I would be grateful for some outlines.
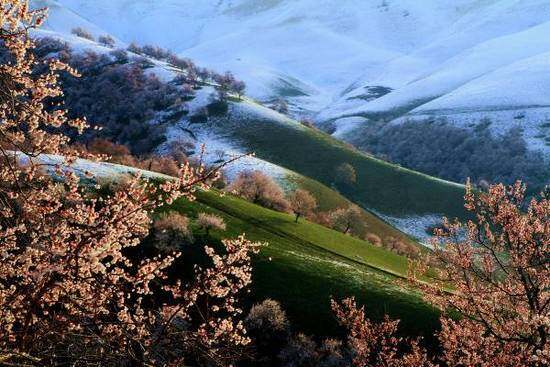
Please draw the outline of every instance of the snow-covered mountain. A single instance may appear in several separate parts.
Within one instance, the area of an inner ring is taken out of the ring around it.
[[[199,0],[41,0],[34,2],[53,5],[47,26],[52,30],[66,32],[79,22],[93,33],[110,33],[123,42],[151,43],[166,47],[219,71],[230,70],[249,84],[248,93],[259,100],[267,100],[281,96],[290,99],[297,113],[310,113],[319,121],[332,121],[338,135],[343,137],[370,119],[383,117],[388,120],[432,116],[446,116],[450,121],[466,126],[484,117],[492,118],[494,131],[502,131],[520,123],[531,146],[549,153],[550,86],[550,0]]]

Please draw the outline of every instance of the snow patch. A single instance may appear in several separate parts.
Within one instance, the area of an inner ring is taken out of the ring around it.
[[[337,120],[333,123],[336,129],[332,134],[335,138],[344,139],[347,134],[351,133],[359,126],[365,123],[368,123],[368,119],[361,117],[351,117],[347,118],[342,118]]]
[[[373,212],[378,216],[389,223],[396,228],[409,235],[425,246],[431,247],[429,240],[432,236],[427,230],[441,224],[443,216],[442,214],[431,214],[419,216],[406,216],[404,217],[390,216],[380,213]]]
[[[250,152],[229,139],[221,136],[207,129],[199,128],[190,129],[188,121],[182,121],[167,130],[167,140],[164,146],[169,145],[174,142],[186,141],[194,143],[194,153],[190,158],[202,159],[205,164],[210,165],[216,165],[237,157],[241,158],[230,164],[225,168],[224,172],[229,180],[233,180],[240,172],[248,170],[258,170],[281,182],[287,176],[288,171],[281,167],[251,155],[246,155]],[[204,146],[204,151],[201,156],[202,146]]]

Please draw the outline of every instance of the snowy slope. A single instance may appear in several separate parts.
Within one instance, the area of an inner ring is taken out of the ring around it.
[[[327,0],[178,0],[137,1],[109,0],[58,0],[65,6],[127,42],[153,43],[170,48],[196,59],[200,63],[221,69],[231,69],[248,82],[255,97],[270,97],[283,87],[280,80],[309,87],[305,92],[314,95],[315,107],[328,103],[361,75],[377,76],[388,62],[411,52],[435,37],[437,30],[456,20],[475,0],[453,0],[453,6],[435,0],[423,1],[421,5],[415,0],[381,1],[347,0],[343,1]]]
[[[550,74],[550,64],[544,54],[550,51],[550,0],[230,0],[35,0],[54,4],[48,28],[65,33],[77,23],[96,33],[108,32],[124,42],[152,43],[166,47],[220,71],[231,70],[248,84],[248,94],[262,101],[282,96],[290,100],[296,112],[315,116],[318,121],[334,121],[337,132],[353,130],[353,124],[368,123],[368,117],[423,117],[427,115],[444,115],[458,124],[472,117],[504,118],[501,110],[511,110],[510,115],[525,114],[536,131],[550,116],[540,110],[549,104],[550,86],[544,74]],[[365,88],[382,87],[389,91],[387,95],[373,97]],[[531,146],[549,151],[543,140],[530,139]],[[346,117],[354,117],[352,126]]]
[[[48,8],[48,17],[41,29],[53,31],[68,35],[73,28],[81,27],[87,30],[95,36],[97,36],[109,33],[95,23],[87,20],[82,16],[66,7],[58,1],[54,0],[31,0],[31,5],[35,8]]]
[[[281,167],[251,155],[244,156],[251,152],[246,148],[219,134],[190,124],[188,120],[184,119],[167,129],[167,142],[158,148],[160,154],[173,141],[182,139],[194,146],[192,150],[197,153],[191,158],[201,159],[206,164],[216,165],[221,160],[227,160],[239,156],[243,157],[225,169],[226,177],[233,179],[240,172],[247,169],[254,170],[260,170],[284,183],[287,176],[296,174]],[[78,37],[66,32],[58,32],[51,30],[51,26],[43,29],[34,30],[34,34],[38,37],[50,37],[59,39],[68,43],[73,52],[82,52],[91,51],[101,54],[108,54],[112,49],[101,45],[96,42]],[[171,82],[181,71],[163,61],[147,58],[153,66],[147,69],[146,73],[151,73],[164,82]],[[188,102],[188,106],[190,115],[197,113],[211,102],[211,96],[216,93],[213,87],[207,86],[197,91],[193,100]],[[274,121],[288,119],[272,110],[246,100],[240,103],[251,111],[241,113],[261,114]],[[119,175],[118,165],[98,163],[90,169],[106,177]],[[69,24],[76,26],[81,26],[86,23],[82,19],[69,17]],[[58,158],[46,156],[42,157],[50,163],[54,162]],[[78,170],[84,170],[82,162],[78,162],[74,167]],[[205,148],[204,154],[199,157],[203,144]],[[105,34],[104,31],[98,31],[95,35]],[[60,17],[52,20],[64,19]],[[238,105],[234,109],[239,109]]]

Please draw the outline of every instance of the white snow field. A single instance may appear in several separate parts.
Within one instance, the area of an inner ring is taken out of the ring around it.
[[[512,111],[505,118],[524,113],[529,120],[526,135],[531,147],[550,153],[546,135],[537,131],[549,121],[550,90],[550,0],[199,0],[35,0],[35,4],[49,4],[52,15],[47,24],[48,29],[66,33],[77,24],[87,28],[94,34],[110,33],[123,43],[133,42],[157,44],[194,59],[200,64],[221,71],[230,70],[247,83],[249,96],[265,101],[280,97],[289,98],[295,114],[313,116],[318,121],[334,121],[337,133],[348,132],[361,120],[346,117],[368,117],[361,123],[368,123],[368,118],[423,118],[427,115],[446,116],[450,121],[459,123],[479,116],[502,119],[502,111]],[[383,87],[387,94],[373,95],[368,91],[373,87]]]

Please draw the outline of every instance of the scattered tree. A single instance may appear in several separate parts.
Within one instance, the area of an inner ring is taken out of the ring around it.
[[[236,80],[235,79],[232,83],[230,88],[232,92],[236,94],[240,100],[242,97],[246,89],[246,85],[244,81]]]
[[[199,78],[195,67],[191,67],[193,68],[188,68],[183,76],[183,80],[193,88],[197,87],[199,82]]]
[[[223,74],[214,74],[214,80],[216,84],[217,95],[219,101],[226,101],[236,82],[236,80],[232,73],[229,71]]]
[[[417,258],[420,254],[420,250],[417,246],[410,242],[406,242],[405,240],[391,236],[384,239],[384,247],[400,255],[406,256],[412,258]]]
[[[78,37],[93,41],[95,41],[93,34],[92,34],[87,30],[81,27],[76,27],[78,28],[73,28],[71,31],[72,34],[77,36]]]
[[[210,184],[212,187],[218,190],[222,191],[227,189],[228,183],[228,179],[225,173],[222,171]]]
[[[181,150],[185,148],[185,141],[176,140],[168,145],[163,155],[148,155],[140,157],[132,155],[129,149],[124,145],[114,143],[106,139],[96,138],[84,146],[80,144],[73,145],[78,151],[84,154],[90,153],[104,161],[142,169],[155,172],[162,173],[169,176],[177,177],[182,166],[189,162],[187,155]],[[217,181],[216,177],[210,181]],[[222,160],[218,163],[223,164]]]
[[[98,155],[106,156],[106,159],[119,158],[125,157],[131,155],[130,150],[126,146],[119,144],[114,143],[106,139],[100,138],[96,138],[89,143],[86,148],[87,148],[88,152]]]
[[[186,70],[190,68],[195,68],[195,66],[192,60],[185,58],[181,58],[175,55],[169,55],[167,59],[168,62],[174,66],[179,68],[182,70]]]
[[[133,64],[143,70],[151,68],[155,66],[154,62],[150,59],[147,57],[141,56],[137,56],[132,58],[132,60]]]
[[[199,213],[197,220],[197,226],[201,229],[205,231],[207,236],[209,235],[211,230],[225,231],[226,227],[225,221],[220,217],[216,215],[212,214],[203,213]]]
[[[102,45],[106,47],[113,48],[116,44],[116,40],[115,42],[114,38],[109,35],[103,35],[98,38],[98,42]]]
[[[336,168],[335,173],[335,179],[336,183],[345,186],[354,186],[357,182],[357,175],[355,169],[351,164],[347,163],[343,163]]]
[[[296,216],[295,221],[297,223],[300,217],[309,215],[316,209],[317,205],[316,199],[307,191],[302,189],[298,189],[292,193],[289,198],[290,207]]]
[[[349,354],[344,352],[343,343],[339,340],[331,338],[326,338],[322,343],[318,350],[319,356],[319,367],[346,367],[350,365],[347,354]]]
[[[144,169],[154,172],[163,173],[169,176],[177,177],[179,172],[181,168],[181,164],[171,157],[167,156],[161,156],[153,155],[148,158],[141,160],[139,165]]]
[[[302,333],[299,333],[290,339],[287,345],[279,354],[280,365],[286,367],[345,367],[350,365],[349,360],[344,354],[341,341],[333,339],[325,339],[320,346],[310,337]]]
[[[193,85],[187,83],[183,83],[181,87],[182,94],[184,95],[184,98],[188,98],[194,96],[195,92]]]
[[[328,228],[332,228],[332,225],[331,212],[322,211],[318,211],[311,216],[311,220],[316,223],[319,224]]]
[[[281,98],[281,99],[276,100],[272,105],[271,108],[279,113],[287,115],[289,112],[289,107],[287,101]]]
[[[313,120],[306,118],[302,119],[301,118],[300,123],[304,126],[314,129],[315,128],[315,124]]]
[[[110,54],[114,59],[116,63],[121,64],[127,64],[129,61],[128,53],[123,49],[118,49],[111,51]]]
[[[134,42],[133,42],[129,44],[127,48],[128,51],[136,54],[140,54],[142,53],[142,49]]]
[[[200,78],[202,82],[206,82],[212,78],[212,73],[209,69],[205,68],[197,68],[197,74],[199,78]]]
[[[314,367],[318,366],[319,357],[317,349],[317,345],[312,338],[302,333],[299,333],[291,339],[287,346],[282,350],[279,357],[284,367],[292,367],[296,366],[305,367]]]
[[[383,245],[383,243],[380,237],[374,233],[367,233],[366,237],[365,238],[368,242],[377,247],[382,247]]]
[[[335,230],[337,230],[345,234],[353,234],[351,235],[362,237],[367,227],[364,218],[363,214],[360,208],[356,205],[352,205],[347,208],[341,208],[334,211],[330,214],[332,226]]]

